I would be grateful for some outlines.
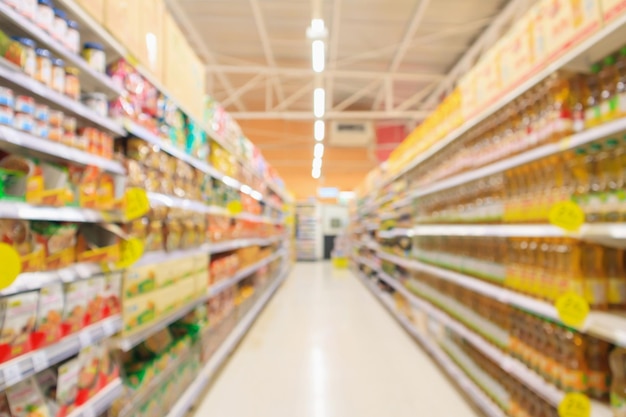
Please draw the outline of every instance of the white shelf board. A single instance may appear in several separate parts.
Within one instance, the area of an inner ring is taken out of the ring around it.
[[[90,399],[84,404],[67,415],[67,417],[96,417],[103,414],[112,406],[116,399],[120,397],[124,391],[124,387],[121,379],[118,378],[100,391],[94,397]]]
[[[102,268],[99,264],[81,263],[77,263],[65,268],[51,271],[41,272],[30,272],[20,274],[14,282],[7,288],[0,291],[0,296],[6,296],[27,291],[37,290],[49,285],[57,283],[67,283],[89,278],[103,273]]]
[[[122,164],[116,161],[103,158],[68,146],[63,144],[34,136],[7,126],[0,125],[0,148],[10,151],[27,152],[29,156],[33,156],[34,151],[39,156],[49,159],[87,166],[95,166],[113,174],[124,175],[126,172]]]
[[[557,322],[561,322],[556,309],[552,304],[481,280],[476,278],[446,269],[423,263],[419,261],[406,259],[379,251],[379,257],[407,269],[420,272],[424,272],[456,284],[496,300],[502,303],[509,304],[514,306]],[[626,314],[592,311],[589,315],[584,325],[578,330],[606,340],[618,345],[626,347]]]
[[[26,354],[1,364],[0,365],[0,390],[4,391],[8,387],[16,384],[43,370],[79,353],[82,348],[88,345],[97,344],[101,342],[121,330],[122,326],[122,320],[120,315],[113,316],[91,325],[76,333],[68,336],[49,346]]]
[[[182,417],[186,416],[187,412],[195,403],[223,364],[228,358],[270,299],[287,277],[288,273],[288,269],[284,269],[252,308],[236,326],[202,369],[198,376],[186,390],[174,406],[165,417]]]
[[[0,200],[0,218],[11,219],[36,220],[44,220],[65,222],[94,223],[123,221],[123,216],[119,213],[107,213],[89,209],[74,207],[58,207],[36,206],[26,203],[7,200]]]
[[[0,1],[0,20],[4,25],[4,29],[8,26],[16,29],[27,37],[35,40],[40,47],[44,46],[48,49],[52,51],[54,55],[64,60],[68,66],[72,66],[78,68],[80,72],[79,76],[81,83],[81,87],[84,91],[93,92],[103,92],[110,98],[115,98],[121,95],[123,90],[120,86],[116,85],[110,77],[91,68],[87,63],[82,56],[72,52],[57,40],[53,38],[44,30],[31,20],[25,17],[16,11],[7,4]]]

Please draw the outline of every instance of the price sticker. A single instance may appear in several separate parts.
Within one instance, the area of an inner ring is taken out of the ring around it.
[[[21,370],[18,364],[14,364],[3,368],[2,372],[3,374],[5,387],[14,385],[22,380],[23,378]]]
[[[4,243],[0,243],[0,260],[2,260],[2,266],[0,269],[0,289],[4,289],[7,288],[13,284],[21,272],[22,268],[22,262],[19,253],[10,245]]]
[[[149,212],[150,208],[150,203],[147,194],[145,190],[138,188],[134,187],[127,190],[125,196],[125,218],[128,220],[134,220],[139,218],[143,216]]]
[[[585,216],[583,211],[578,204],[572,201],[564,201],[554,205],[550,211],[549,218],[550,223],[567,231],[574,232],[578,231],[585,222]]]
[[[87,331],[86,331],[79,333],[79,340],[81,347],[82,348],[87,347],[92,345],[93,341],[91,334]]]
[[[109,337],[115,334],[117,330],[115,326],[112,321],[108,320],[107,320],[102,323],[102,326],[105,337]]]
[[[116,267],[120,269],[124,269],[130,267],[135,263],[143,256],[145,249],[144,243],[141,239],[133,238],[128,240],[121,242],[120,255],[120,260],[116,263]]]
[[[125,56],[125,59],[131,66],[136,68],[137,67],[139,66],[139,60],[133,55],[129,53]]]
[[[242,203],[239,201],[232,201],[228,203],[227,208],[229,214],[233,215],[237,215],[241,213],[242,213],[243,209]]]
[[[590,310],[589,303],[581,296],[573,292],[568,292],[559,297],[556,302],[556,307],[559,317],[564,324],[574,327],[581,327],[588,316]]]
[[[49,367],[49,360],[47,355],[45,351],[41,351],[33,354],[32,358],[33,368],[35,372],[36,373],[40,372]]]
[[[560,417],[591,417],[591,403],[589,399],[586,395],[579,393],[568,393],[558,406],[558,413]]]
[[[84,417],[97,417],[93,407],[89,406],[90,405],[85,405],[82,411],[81,416]]]

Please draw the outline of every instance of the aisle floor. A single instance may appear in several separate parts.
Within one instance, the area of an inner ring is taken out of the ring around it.
[[[290,275],[266,308],[195,411],[195,417],[416,417],[469,417],[478,416],[425,354],[351,272],[333,270],[329,263],[302,263],[295,266]]]

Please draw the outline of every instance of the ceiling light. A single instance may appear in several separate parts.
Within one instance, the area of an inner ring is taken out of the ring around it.
[[[314,91],[314,113],[315,117],[320,118],[324,116],[325,112],[325,90],[322,88],[316,88]]]
[[[322,166],[322,159],[320,158],[315,158],[313,161],[313,170],[320,170]]]
[[[312,177],[315,179],[319,179],[321,175],[321,170],[319,169],[313,169],[312,172]]]
[[[324,154],[324,146],[322,143],[318,143],[315,145],[314,152],[314,157],[317,158],[322,158]]]
[[[325,24],[323,19],[322,19],[316,18],[318,19],[312,19],[311,24],[311,29],[315,32],[320,33],[318,32],[323,32],[325,28]]]
[[[322,120],[317,120],[316,122],[315,120],[314,131],[314,136],[316,141],[323,141],[325,137],[325,122]]]
[[[315,40],[312,44],[312,64],[314,72],[320,73],[324,71],[325,67],[325,45],[323,41],[319,40]]]

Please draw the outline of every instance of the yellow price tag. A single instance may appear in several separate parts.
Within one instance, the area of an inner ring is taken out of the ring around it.
[[[560,417],[590,417],[591,413],[591,404],[590,400],[586,395],[579,393],[568,393],[558,406],[558,413]]]
[[[145,249],[144,242],[140,239],[136,238],[132,238],[129,240],[121,242],[120,253],[120,260],[115,265],[118,269],[122,269],[127,268],[131,266],[135,263],[143,256]]]
[[[585,216],[583,210],[575,202],[569,201],[564,201],[554,205],[550,211],[549,218],[550,223],[567,231],[574,232],[578,231],[585,221]]]
[[[137,58],[133,55],[129,53],[130,54],[127,54],[125,58],[128,63],[132,66],[136,68],[139,66],[139,62]]]
[[[127,189],[125,196],[125,218],[128,220],[134,220],[139,218],[143,216],[149,212],[150,208],[150,203],[146,191],[142,189],[134,187]]]
[[[22,262],[19,253],[11,246],[4,243],[0,243],[0,289],[5,289],[12,285],[22,271]]]
[[[555,305],[560,319],[566,325],[574,327],[579,327],[583,325],[590,311],[589,303],[581,296],[573,292],[567,292],[558,298]]]
[[[236,215],[240,214],[243,210],[243,207],[241,202],[236,200],[237,201],[232,201],[228,203],[227,208],[228,212],[232,215]]]

